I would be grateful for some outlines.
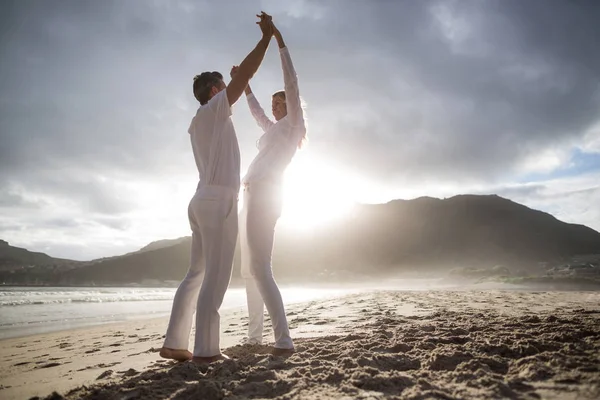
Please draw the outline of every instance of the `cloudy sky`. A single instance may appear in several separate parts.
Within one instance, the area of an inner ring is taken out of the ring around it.
[[[186,130],[197,106],[191,91],[192,76],[208,69],[226,73],[252,49],[261,36],[254,15],[263,10],[272,14],[288,45],[298,73],[307,116],[310,141],[288,170],[286,215],[282,222],[292,226],[324,218],[354,202],[379,202],[423,196],[446,197],[461,193],[496,193],[563,219],[600,229],[600,2],[590,0],[556,1],[552,0],[316,1],[100,0],[3,0],[0,5],[0,237],[15,245],[57,256],[84,260],[132,251],[153,240],[189,235],[186,208],[198,180]],[[283,86],[275,41],[251,84],[268,111],[269,95]],[[233,110],[241,148],[243,173],[256,153],[255,142],[260,134],[242,98]]]

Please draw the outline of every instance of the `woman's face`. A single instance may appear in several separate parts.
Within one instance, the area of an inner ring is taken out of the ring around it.
[[[287,109],[285,99],[280,95],[274,95],[272,98],[272,112],[274,117],[276,121],[278,121],[285,117],[287,114]]]

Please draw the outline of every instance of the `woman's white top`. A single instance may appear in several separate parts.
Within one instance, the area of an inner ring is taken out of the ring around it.
[[[269,119],[253,93],[247,95],[247,101],[253,117],[264,132],[258,141],[259,152],[250,165],[246,174],[242,180],[245,183],[260,182],[280,184],[285,170],[290,163],[297,150],[300,141],[306,133],[303,112],[299,95],[298,80],[288,49],[285,47],[280,49],[280,54],[284,78],[284,87],[286,99],[287,115],[276,123]]]

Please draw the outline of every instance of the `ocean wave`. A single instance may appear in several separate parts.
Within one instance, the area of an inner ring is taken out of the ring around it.
[[[22,297],[25,296],[29,297],[36,296],[43,296],[47,297],[52,296],[64,296],[101,295],[131,295],[150,294],[170,292],[170,290],[160,289],[145,289],[105,289],[93,290],[95,289],[87,290],[40,290],[0,290],[0,297],[13,297],[18,296]],[[171,290],[174,292],[175,289]]]
[[[158,295],[125,296],[109,297],[91,297],[69,298],[30,298],[4,299],[0,300],[0,306],[40,305],[74,303],[112,303],[117,302],[150,301],[157,301],[172,300],[174,295],[175,294],[162,294]]]

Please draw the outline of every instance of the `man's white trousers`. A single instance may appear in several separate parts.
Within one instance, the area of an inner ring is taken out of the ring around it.
[[[207,185],[198,188],[188,207],[188,214],[192,232],[191,257],[189,270],[176,292],[165,340],[164,347],[175,349],[188,349],[189,339],[193,315],[196,311],[196,328],[193,355],[197,357],[210,357],[220,354],[220,319],[219,310],[230,281],[238,230],[237,193],[233,189],[221,186]]]

